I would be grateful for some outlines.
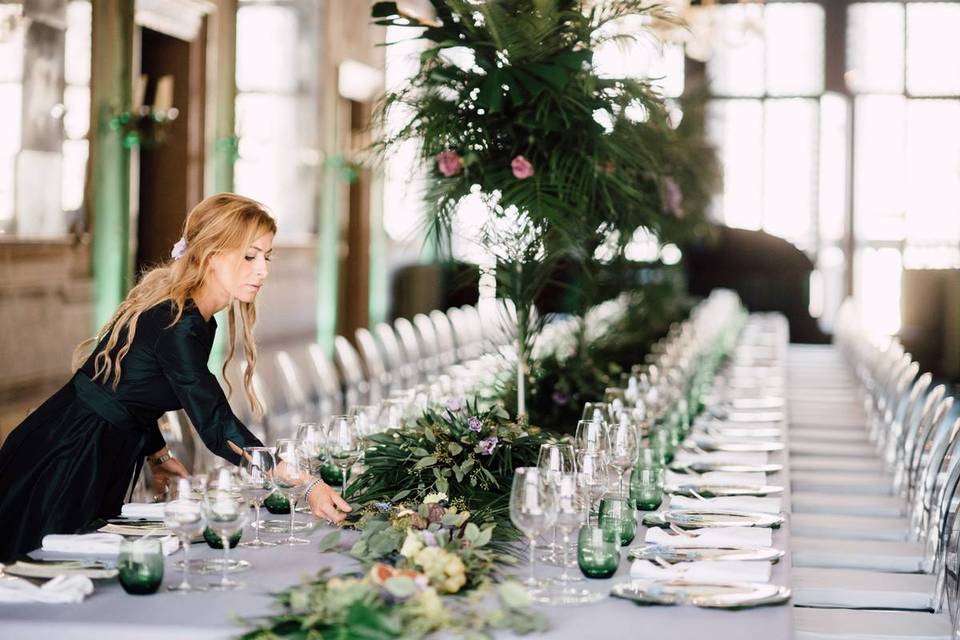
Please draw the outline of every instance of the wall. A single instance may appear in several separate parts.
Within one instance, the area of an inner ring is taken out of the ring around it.
[[[0,242],[0,373],[0,439],[25,416],[26,411],[41,402],[51,392],[66,382],[70,372],[70,357],[76,344],[88,337],[92,324],[92,281],[90,277],[88,246],[54,242]]]

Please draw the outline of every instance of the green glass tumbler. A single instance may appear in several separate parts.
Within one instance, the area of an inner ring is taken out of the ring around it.
[[[661,505],[663,497],[663,468],[658,466],[635,466],[631,475],[630,496],[637,510],[650,511],[657,509]]]
[[[671,430],[664,425],[661,425],[654,428],[651,434],[650,441],[650,446],[659,456],[661,465],[669,464],[673,458],[673,439]]]
[[[625,546],[632,542],[636,534],[637,524],[634,503],[627,497],[609,495],[601,501],[599,513],[599,520],[601,527],[607,525],[619,531],[621,545]]]
[[[152,594],[156,592],[162,582],[164,573],[164,559],[160,540],[153,538],[141,538],[135,540],[125,541],[121,543],[117,564],[119,581],[124,590],[130,594],[141,595]]]
[[[594,526],[585,525],[580,528],[578,536],[577,560],[580,570],[587,578],[602,579],[609,578],[615,574],[620,562],[620,537],[618,527],[607,525]]]

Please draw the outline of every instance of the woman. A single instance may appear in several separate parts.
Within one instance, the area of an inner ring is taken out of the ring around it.
[[[188,214],[182,239],[175,245],[172,260],[145,273],[97,336],[79,345],[74,355],[75,376],[11,432],[0,452],[0,562],[39,547],[43,536],[50,533],[74,533],[98,518],[117,516],[132,478],[138,475],[144,455],[159,476],[185,476],[188,471],[169,453],[156,422],[165,411],[184,408],[208,449],[236,465],[244,447],[262,445],[234,415],[220,386],[207,364],[216,328],[215,313],[229,307],[229,346],[224,371],[234,352],[237,315],[240,322],[247,365],[243,383],[245,395],[255,413],[262,411],[251,382],[256,356],[253,334],[256,296],[268,275],[276,224],[260,203],[234,194],[220,194],[205,199]],[[350,508],[332,489],[317,480],[308,495],[313,514],[338,522]]]

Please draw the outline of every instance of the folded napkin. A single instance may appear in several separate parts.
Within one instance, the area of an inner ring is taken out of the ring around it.
[[[645,560],[636,560],[631,565],[630,574],[631,578],[659,580],[675,580],[680,579],[700,583],[761,582],[768,583],[771,576],[771,563],[764,561],[699,561],[680,563],[667,567]]]
[[[670,497],[669,508],[676,510],[704,510],[748,512],[770,514],[779,514],[781,510],[781,500],[778,496],[774,498],[751,496],[732,496],[708,498],[704,500],[675,495]]]
[[[60,575],[38,586],[25,579],[12,576],[0,576],[0,603],[78,603],[93,592],[94,588],[92,581],[87,577],[78,575],[66,576]]]
[[[701,474],[681,474],[668,471],[665,476],[665,483],[669,485],[703,485],[726,486],[742,486],[759,488],[766,485],[766,474],[761,472],[753,473],[709,472]]]
[[[740,548],[770,547],[772,543],[772,533],[770,529],[762,528],[733,527],[717,528],[703,528],[679,534],[667,529],[654,527],[646,530],[645,542],[666,546],[681,547]]]
[[[713,464],[760,465],[764,465],[768,463],[768,453],[764,452],[722,452],[724,451],[697,453],[678,449],[675,454],[675,462],[682,464],[702,463]]]
[[[122,518],[136,519],[163,520],[166,503],[127,503],[122,506],[121,513]]]
[[[758,445],[768,442],[778,443],[780,445],[776,449],[782,449],[782,439],[779,437],[768,437],[764,438],[731,436],[717,437],[701,433],[693,433],[687,441],[692,441],[696,446],[705,449],[710,449],[727,445],[752,445],[747,448],[753,448]]]
[[[91,534],[70,535],[52,534],[44,536],[42,540],[42,550],[49,552],[69,553],[99,555],[117,555],[124,537],[118,534],[102,533],[89,533]],[[174,536],[159,537],[164,554],[169,555],[175,552],[179,547],[179,540]]]

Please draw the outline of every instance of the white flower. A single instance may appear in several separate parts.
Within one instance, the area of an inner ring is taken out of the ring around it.
[[[422,503],[427,505],[437,503],[448,500],[448,496],[442,492],[428,494],[424,499]]]
[[[401,555],[408,558],[413,558],[424,546],[422,541],[420,535],[412,531],[408,531],[407,535],[400,550]]]

